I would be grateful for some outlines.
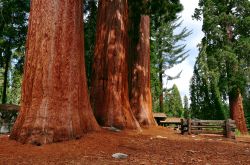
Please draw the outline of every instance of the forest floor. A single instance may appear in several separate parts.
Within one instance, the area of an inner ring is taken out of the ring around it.
[[[114,132],[106,130],[87,134],[79,140],[75,140],[47,145],[40,146],[28,145],[24,145],[8,139],[8,135],[0,135],[0,165],[23,164],[31,165],[40,164],[58,164],[62,165],[66,164],[89,165],[95,164],[100,165],[124,164],[139,165],[155,165],[160,164],[164,165],[183,164],[220,165],[234,165],[241,164],[250,165],[250,136],[241,137],[237,137],[236,140],[230,140],[220,136],[202,135],[183,135],[169,128],[159,127],[148,128],[139,133],[134,131],[128,131]],[[118,159],[112,158],[112,154],[117,153],[126,153],[128,157],[124,159]]]

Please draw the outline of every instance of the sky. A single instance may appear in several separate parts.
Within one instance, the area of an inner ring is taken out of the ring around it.
[[[198,6],[198,1],[200,0],[180,0],[184,7],[184,9],[180,15],[181,16],[181,20],[183,20],[182,27],[179,28],[187,27],[189,29],[187,30],[192,30],[192,34],[188,37],[186,39],[185,43],[187,44],[186,49],[189,50],[189,55],[187,59],[181,63],[170,69],[165,72],[166,75],[174,76],[178,74],[181,70],[182,72],[180,78],[178,79],[166,82],[165,80],[164,85],[168,87],[166,88],[170,88],[175,84],[176,84],[179,90],[182,97],[183,98],[186,94],[189,98],[189,90],[190,80],[193,74],[193,69],[196,58],[198,55],[198,50],[197,45],[200,43],[203,36],[203,33],[201,29],[202,27],[202,21],[192,20],[192,14],[194,13],[194,9]]]

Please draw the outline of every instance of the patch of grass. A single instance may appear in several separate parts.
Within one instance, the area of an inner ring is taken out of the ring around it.
[[[235,135],[238,136],[246,137],[250,137],[250,132],[249,132],[246,134],[241,134],[241,133],[237,128],[235,131]]]
[[[241,136],[242,135],[240,131],[237,129],[235,131],[235,135],[237,136]]]

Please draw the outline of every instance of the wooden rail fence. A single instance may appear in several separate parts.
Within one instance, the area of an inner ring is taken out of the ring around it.
[[[181,122],[181,130],[182,134],[187,134],[185,133],[192,134],[221,134],[228,138],[235,138],[235,130],[236,128],[235,121],[230,119],[224,120],[196,120],[186,119],[188,120],[182,119]]]

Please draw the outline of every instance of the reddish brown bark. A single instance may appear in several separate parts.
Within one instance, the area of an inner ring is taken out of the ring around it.
[[[152,101],[150,85],[150,20],[149,16],[142,15],[141,17],[139,29],[140,30],[139,35],[139,39],[135,52],[132,53],[134,57],[132,61],[132,67],[131,84],[130,101],[131,109],[141,126],[149,126],[156,125],[155,121],[153,117],[152,108]]]
[[[84,63],[83,32],[83,21],[82,17],[83,11],[82,0],[44,0],[46,1],[33,0],[31,4],[31,10],[30,15],[26,54],[25,68],[22,89],[21,111],[13,128],[10,138],[17,140],[23,143],[43,144],[72,139],[80,138],[86,131],[100,129],[92,112],[88,96]]]
[[[91,91],[91,101],[97,121],[103,126],[113,126],[122,129],[128,128],[131,129],[138,129],[139,125],[131,111],[128,96],[128,72],[127,55],[128,36],[127,29],[128,11],[127,0],[101,0],[99,3],[97,29],[96,44],[94,56],[92,84]]]
[[[240,93],[238,92],[237,96],[235,97],[231,97],[229,98],[230,106],[230,114],[232,119],[235,120],[237,128],[242,134],[247,134],[248,132],[246,124],[246,122],[244,114],[243,106],[242,101],[242,97]]]

